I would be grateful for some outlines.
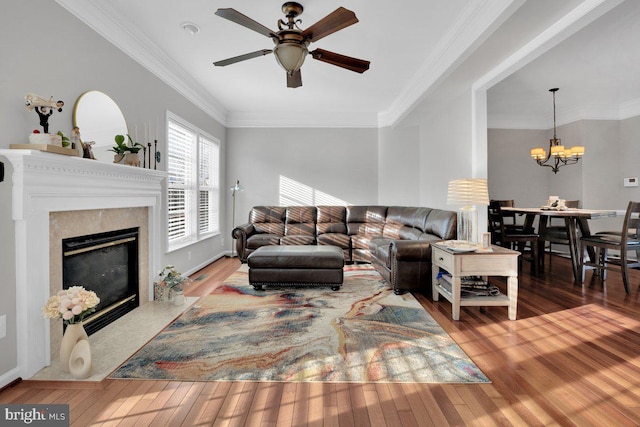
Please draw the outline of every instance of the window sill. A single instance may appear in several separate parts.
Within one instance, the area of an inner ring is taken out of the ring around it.
[[[220,235],[220,232],[213,232],[202,236],[198,239],[177,242],[173,244],[168,245],[168,247],[165,253],[168,254],[198,243],[202,242],[206,240]]]

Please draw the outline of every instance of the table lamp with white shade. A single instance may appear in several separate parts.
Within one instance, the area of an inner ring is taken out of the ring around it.
[[[231,192],[232,198],[232,232],[235,227],[235,220],[236,200],[236,196],[237,192],[244,191],[244,188],[237,179],[235,185],[229,188]],[[231,257],[236,256],[235,249],[234,240],[232,237],[231,242]]]
[[[448,183],[448,189],[447,204],[463,205],[458,211],[457,222],[457,235],[459,240],[463,240],[471,242],[478,242],[478,214],[475,205],[489,206],[489,200],[487,180],[482,178],[469,178],[452,180]]]

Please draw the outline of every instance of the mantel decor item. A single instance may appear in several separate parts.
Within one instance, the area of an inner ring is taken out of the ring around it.
[[[87,335],[83,325],[84,318],[95,311],[100,300],[95,293],[80,286],[73,286],[50,297],[42,311],[43,316],[54,319],[62,319],[66,327],[61,344],[59,355],[63,371],[70,372],[75,379],[84,379],[90,376],[92,359]]]
[[[114,159],[114,163],[122,163],[133,166],[140,166],[139,152],[144,146],[138,142],[134,142],[130,135],[119,135],[114,136],[115,144],[109,151],[115,152]]]
[[[28,93],[25,97],[25,102],[26,108],[30,111],[35,110],[39,117],[39,123],[42,127],[45,135],[49,133],[49,127],[48,120],[55,110],[62,113],[62,107],[64,106],[64,102],[60,100],[54,102],[53,97],[46,99],[33,93]],[[43,143],[41,142],[31,142],[34,143]]]
[[[488,188],[486,179],[478,178],[469,178],[465,179],[458,179],[449,181],[448,190],[447,203],[454,205],[462,205],[458,212],[457,225],[457,239],[471,242],[478,242],[478,214],[474,205],[480,205],[489,206],[489,201]]]
[[[560,88],[553,88],[548,90],[553,94],[553,137],[550,141],[548,154],[541,146],[530,150],[531,157],[541,166],[550,167],[556,175],[560,167],[577,163],[585,152],[585,146],[574,146],[569,149],[565,149],[557,135],[556,128],[556,107],[555,94]]]

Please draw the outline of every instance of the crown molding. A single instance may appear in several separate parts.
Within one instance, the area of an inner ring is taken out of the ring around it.
[[[226,126],[230,128],[347,128],[378,128],[377,113],[352,113],[330,112],[303,112],[287,111],[286,114],[279,112],[238,112],[230,111],[227,116],[227,122]]]
[[[528,43],[486,74],[473,83],[472,90],[485,90],[491,87],[563,41],[624,1],[622,0],[586,0],[535,37]]]
[[[618,121],[634,117],[640,116],[640,99],[636,99],[619,105],[605,104],[596,104],[586,105],[574,108],[566,109],[557,113],[557,127],[582,120],[614,120]],[[552,119],[548,117],[543,117],[538,119],[526,117],[518,117],[506,115],[493,115],[488,118],[488,128],[499,129],[551,129],[553,125]]]
[[[640,116],[640,98],[635,100],[629,101],[620,105],[619,110],[620,108],[620,120],[628,119],[628,118]]]
[[[379,127],[392,126],[399,120],[418,102],[426,96],[429,91],[446,72],[454,65],[464,59],[464,55],[470,47],[482,40],[483,33],[516,1],[522,4],[522,0],[486,0],[469,2],[456,24],[452,25],[449,31],[427,59],[423,63],[419,70],[406,86],[402,93],[397,97],[388,110],[378,113]]]
[[[227,110],[210,96],[201,96],[207,91],[178,64],[153,42],[141,32],[136,29],[136,25],[125,16],[118,13],[108,2],[93,0],[55,0],[59,4],[99,34],[178,92],[211,117],[226,126],[227,116]]]

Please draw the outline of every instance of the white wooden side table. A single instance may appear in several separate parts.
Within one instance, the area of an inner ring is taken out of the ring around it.
[[[519,252],[493,245],[491,252],[458,252],[442,244],[434,243],[432,247],[432,291],[434,301],[438,301],[440,295],[452,303],[452,320],[459,320],[461,306],[508,306],[508,319],[516,321],[518,284],[518,260]],[[462,276],[507,276],[507,295],[461,297],[461,280]],[[438,275],[440,268],[452,275],[451,291],[439,283]]]

